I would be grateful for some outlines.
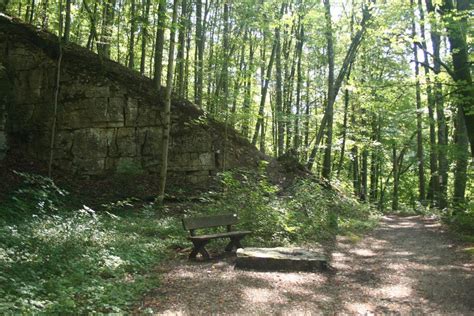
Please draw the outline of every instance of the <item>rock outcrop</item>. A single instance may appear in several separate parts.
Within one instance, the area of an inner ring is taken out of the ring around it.
[[[71,43],[63,47],[63,56],[60,70],[56,138],[54,146],[54,164],[57,169],[73,174],[97,176],[123,172],[157,173],[161,164],[160,157],[163,124],[163,99],[160,91],[156,91],[151,80],[115,62],[101,58],[96,54]],[[37,161],[46,162],[49,157],[59,50],[57,37],[8,17],[0,14],[0,158],[17,153],[22,153]],[[180,183],[202,183],[225,165],[226,168],[243,167],[256,167],[259,161],[266,158],[247,141],[241,137],[231,128],[226,128],[221,124],[206,117],[203,112],[187,101],[174,99],[172,109],[172,121],[169,164],[169,178]]]

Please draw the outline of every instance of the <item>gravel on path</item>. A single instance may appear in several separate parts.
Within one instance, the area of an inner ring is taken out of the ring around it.
[[[379,227],[356,245],[344,238],[339,237],[330,257],[331,271],[316,273],[261,272],[234,270],[234,258],[230,257],[219,261],[202,262],[176,261],[170,265],[161,282],[161,286],[145,297],[137,312],[151,312],[163,315],[255,314],[273,315],[330,314],[433,314],[474,315],[474,263],[471,257],[460,250],[436,220],[417,216],[407,217],[387,216],[382,219]]]

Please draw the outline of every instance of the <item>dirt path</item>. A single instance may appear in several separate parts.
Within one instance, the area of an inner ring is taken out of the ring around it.
[[[146,309],[161,314],[275,314],[293,315],[298,314],[323,314],[345,313],[353,314],[394,313],[474,315],[474,262],[458,250],[436,221],[417,217],[402,218],[391,216],[383,219],[379,228],[355,246],[341,238],[332,254],[333,272],[317,273],[293,273],[241,271],[233,269],[233,259],[203,263],[190,263],[184,260],[165,274],[161,287],[146,298],[140,310]]]

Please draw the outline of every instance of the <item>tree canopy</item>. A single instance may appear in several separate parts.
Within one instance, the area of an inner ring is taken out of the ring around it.
[[[472,170],[469,166],[474,147],[474,89],[472,83],[472,5],[469,0],[396,0],[386,1],[364,0],[272,0],[266,1],[190,0],[10,0],[2,2],[1,10],[58,35],[64,43],[72,41],[154,79],[156,86],[166,85],[177,97],[192,100],[210,116],[237,130],[264,153],[277,157],[290,154],[317,174],[331,181],[340,181],[353,187],[353,193],[362,200],[376,203],[379,208],[423,205],[445,208],[451,203],[462,210],[472,194]]]

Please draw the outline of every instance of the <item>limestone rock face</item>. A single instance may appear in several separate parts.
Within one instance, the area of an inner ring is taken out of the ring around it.
[[[11,91],[10,93],[11,86],[9,78],[4,65],[0,62],[0,159],[4,158],[7,151],[6,127],[7,111],[7,106],[11,101]]]
[[[151,80],[112,61],[99,58],[96,54],[71,43],[64,48],[60,76],[56,137],[54,145],[54,165],[61,170],[79,175],[108,175],[126,170],[141,173],[155,173],[159,171],[163,126],[163,101],[160,91],[155,90]],[[57,39],[54,35],[40,31],[4,16],[0,16],[0,160],[6,156],[8,143],[15,144],[15,151],[28,154],[32,158],[46,162],[49,156],[56,82],[58,51]],[[227,168],[240,167],[256,167],[259,161],[266,158],[230,127],[226,134],[222,125],[205,117],[203,112],[185,100],[173,100],[169,161],[169,177],[181,183],[204,183],[223,166]]]

